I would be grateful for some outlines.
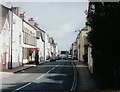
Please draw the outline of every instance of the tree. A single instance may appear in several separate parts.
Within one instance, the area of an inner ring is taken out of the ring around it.
[[[92,46],[92,53],[94,64],[94,73],[96,73],[105,77],[110,80],[114,80],[119,79],[116,81],[120,81],[119,76],[120,78],[120,60],[119,56],[120,46],[120,40],[119,42],[120,37],[119,33],[120,29],[120,2],[108,3],[110,2],[103,3],[99,2],[95,3],[96,2],[92,3],[89,4],[93,4],[95,7],[95,11],[91,13],[90,11],[87,17],[92,30],[91,31],[88,35],[88,39]]]

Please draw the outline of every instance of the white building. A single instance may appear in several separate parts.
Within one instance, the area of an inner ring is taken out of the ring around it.
[[[47,33],[45,33],[45,60],[47,60],[47,59],[50,55],[50,48],[49,37]]]
[[[40,63],[42,61],[44,61],[44,44],[43,35],[42,34],[43,30],[42,30],[37,26],[36,25],[37,33],[36,35],[37,39],[37,47],[39,50],[39,59]]]
[[[54,41],[53,37],[51,37],[49,38],[50,46],[50,56],[51,58],[54,54]]]
[[[35,61],[35,51],[40,49],[37,48],[36,30],[31,24],[30,24],[24,20],[23,23],[23,63],[26,63]]]
[[[21,66],[26,63],[30,62],[34,62],[35,60],[35,52],[38,51],[39,51],[39,61],[45,61],[47,57],[47,56],[51,56],[51,52],[59,53],[58,52],[57,44],[54,49],[54,39],[51,45],[48,34],[35,25],[33,18],[30,18],[28,21],[24,20],[24,12],[23,14],[19,14],[19,8],[17,7],[13,7],[10,9],[2,5],[0,5],[1,12],[0,17],[1,22],[0,23],[0,67],[2,67],[2,70],[9,69],[9,68],[13,68]]]
[[[17,67],[22,66],[22,42],[23,44],[22,37],[23,39],[22,34],[22,19],[15,14],[13,12],[13,17],[12,21],[13,19],[12,24],[12,31],[13,29],[12,34],[12,68],[13,68]]]
[[[18,8],[14,7],[13,7],[10,9],[2,5],[1,4],[2,14],[2,25],[0,35],[0,61],[2,68],[2,70],[6,70],[5,69],[18,67],[22,65],[22,20],[20,17],[19,18],[17,14],[18,14],[16,10],[16,12],[14,11]]]
[[[58,46],[57,42],[56,44],[55,42],[55,54],[56,56],[59,55]]]
[[[10,67],[8,66],[12,64],[8,63],[10,62],[10,49],[11,37],[10,39],[11,34],[10,21],[9,20],[10,16],[10,12],[9,8],[6,7],[0,4],[0,8],[1,10],[0,14],[1,12],[0,16],[1,14],[0,19],[1,17],[0,21],[1,19],[0,26],[0,66],[2,70],[8,69]]]

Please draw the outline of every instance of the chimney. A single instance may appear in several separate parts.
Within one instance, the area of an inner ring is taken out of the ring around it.
[[[24,21],[25,17],[25,12],[24,12],[19,15],[21,19],[23,19]]]
[[[34,24],[35,27],[38,27],[38,23],[36,21]]]
[[[27,21],[33,26],[35,25],[35,22],[33,18],[31,18]]]
[[[19,7],[12,7],[12,12],[16,14],[17,15],[19,15]]]

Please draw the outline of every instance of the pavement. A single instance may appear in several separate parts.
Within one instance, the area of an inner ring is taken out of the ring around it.
[[[33,64],[25,64],[25,65],[11,69],[7,69],[1,72],[0,73],[0,74],[11,73],[17,73],[23,70],[25,70],[33,67],[37,65]],[[43,61],[45,62],[40,62],[39,65],[44,63],[49,61]]]
[[[92,90],[93,91],[97,90],[101,90],[100,84],[99,84],[97,80],[95,80],[95,79],[90,72],[86,63],[82,62],[83,61],[80,62],[76,60],[74,62],[77,70],[78,76],[77,80],[78,79],[77,81],[78,83],[76,90],[78,91],[82,90],[82,91],[86,90],[87,91]]]

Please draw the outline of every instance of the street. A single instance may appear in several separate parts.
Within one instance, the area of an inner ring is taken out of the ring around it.
[[[61,2],[54,2],[50,0],[50,2],[16,2],[0,2],[0,83],[0,91],[5,92],[21,92],[26,91],[30,92],[39,91],[81,91],[112,90],[120,90],[120,68],[119,47],[120,49],[119,41],[120,37],[119,33],[120,17],[120,2],[110,3],[112,2],[106,2],[102,0],[98,0],[98,2],[94,2],[90,0],[77,2],[76,1],[72,2],[67,1]]]
[[[35,66],[25,70],[19,71],[21,72],[14,73],[4,72],[2,76],[2,92],[14,92],[18,91],[21,92],[25,91],[29,92],[38,91],[82,91],[87,90],[85,91],[93,90],[91,91],[100,90],[112,89],[112,84],[108,82],[107,83],[105,79],[101,79],[100,77],[96,77],[92,76],[89,70],[87,65],[83,62],[80,62],[76,60],[57,60],[53,62],[50,62],[48,61],[40,65]]]
[[[73,60],[58,60],[55,62],[47,62],[41,65],[35,66],[32,68],[25,70],[22,71],[18,73],[14,74],[9,77],[5,78],[2,79],[2,86],[3,92],[10,91],[8,92],[25,91],[59,91],[74,91],[77,84],[77,75],[76,70],[72,61]]]

